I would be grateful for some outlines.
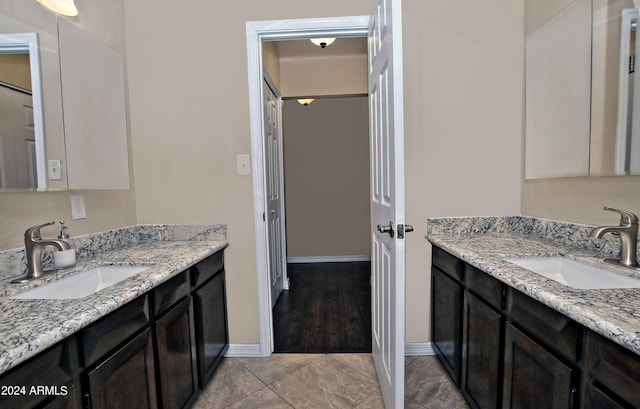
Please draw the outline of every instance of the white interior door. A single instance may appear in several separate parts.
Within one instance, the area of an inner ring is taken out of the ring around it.
[[[267,225],[269,269],[269,274],[271,290],[271,307],[273,308],[283,288],[284,264],[283,234],[281,185],[282,165],[281,156],[282,152],[279,125],[280,101],[265,80],[263,86],[264,104],[264,150],[266,181],[266,208],[265,221]]]
[[[368,38],[369,50],[370,145],[371,157],[372,279],[372,351],[378,379],[386,408],[402,408],[404,401],[404,294],[405,290],[404,197],[403,95],[402,90],[402,36],[400,0],[377,0],[377,5],[370,19]]]

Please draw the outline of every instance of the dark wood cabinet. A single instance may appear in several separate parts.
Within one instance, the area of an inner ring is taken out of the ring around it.
[[[459,385],[462,351],[462,327],[461,323],[462,311],[463,287],[437,268],[432,268],[432,341],[437,356],[455,383]]]
[[[507,301],[507,314],[511,322],[515,323],[521,328],[542,343],[548,348],[571,361],[577,361],[579,346],[581,339],[582,328],[578,323],[522,293],[509,287]]]
[[[538,409],[542,408],[557,409],[571,408],[577,391],[572,388],[572,369],[512,325],[507,322],[505,333],[504,377],[502,407],[506,409],[512,408],[516,409]]]
[[[76,338],[72,337],[45,351],[28,361],[11,370],[0,377],[0,409],[54,408],[67,409],[79,409],[81,405],[79,382],[79,368]]]
[[[461,388],[463,394],[471,406],[478,409],[494,409],[499,407],[501,388],[501,341],[503,322],[503,315],[495,310],[468,291],[464,293],[464,311],[462,367],[462,377]]]
[[[588,381],[585,385],[585,388],[583,400],[583,409],[624,409],[629,407],[627,406],[623,406],[615,401],[609,396],[604,392],[599,389]]]
[[[433,259],[434,263],[431,274],[431,298],[432,318],[431,322],[432,342],[436,355],[457,386],[460,382],[462,349],[462,318],[463,286],[461,282],[463,276],[462,263],[451,255],[437,248],[434,248]]]
[[[156,332],[159,395],[162,407],[168,409],[179,409],[188,407],[197,395],[198,389],[195,356],[195,343],[193,327],[193,311],[190,297],[186,297],[161,317],[157,319],[155,328]]]
[[[90,401],[89,407],[93,409],[153,409],[157,408],[154,362],[151,330],[147,328],[141,333],[98,364],[95,368],[89,370],[86,376],[87,388],[86,396]]]
[[[104,409],[180,409],[190,407],[223,358],[228,348],[228,332],[223,251],[219,251],[150,291],[138,297],[33,358],[0,376],[0,409]]]
[[[607,406],[603,403],[603,407],[624,407],[640,408],[640,356],[590,330],[586,332],[585,362],[585,369],[587,381],[587,388],[585,388],[585,408],[598,407],[595,402],[607,402]]]
[[[471,407],[475,409],[606,408],[640,408],[640,356],[600,336],[585,330],[583,326],[501,281],[439,249],[434,247],[432,274],[432,340],[436,353],[454,381],[458,383],[455,367],[458,324],[462,323],[460,382],[460,390]],[[456,308],[459,298],[463,297],[460,313]]]
[[[196,344],[199,380],[202,389],[221,361],[228,347],[228,330],[226,304],[225,279],[225,273],[223,269],[215,273],[213,277],[205,282],[193,292]]]

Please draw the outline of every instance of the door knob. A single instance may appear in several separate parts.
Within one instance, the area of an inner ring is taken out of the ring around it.
[[[377,225],[377,228],[378,232],[383,233],[388,233],[392,238],[394,235],[394,224],[391,220],[388,225],[384,226],[380,225]]]

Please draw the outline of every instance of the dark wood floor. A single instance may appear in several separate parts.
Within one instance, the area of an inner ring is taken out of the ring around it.
[[[288,264],[288,273],[291,289],[282,292],[273,310],[274,332],[274,352],[321,353],[357,353],[371,352],[371,311],[370,262],[341,262],[339,263],[320,263]]]

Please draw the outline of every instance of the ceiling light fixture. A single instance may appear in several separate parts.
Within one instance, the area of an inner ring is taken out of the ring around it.
[[[74,0],[35,0],[39,3],[53,11],[59,14],[67,16],[78,16],[78,11],[75,5]]]
[[[321,46],[319,47],[324,48],[327,46],[332,44],[336,39],[337,38],[313,38],[309,40],[316,45]]]
[[[297,102],[302,105],[306,106],[312,103],[312,102],[316,100],[312,98],[309,98],[305,99],[297,99]]]

